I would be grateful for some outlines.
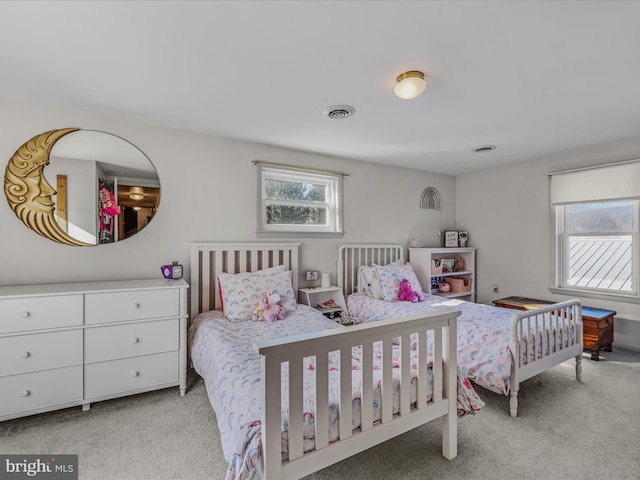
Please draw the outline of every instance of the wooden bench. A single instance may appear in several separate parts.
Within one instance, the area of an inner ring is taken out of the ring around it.
[[[617,312],[610,310],[600,309],[582,306],[583,333],[583,346],[584,350],[590,352],[592,360],[599,361],[599,353],[601,349],[611,352],[614,339],[614,318]],[[531,310],[543,307],[553,303],[549,301],[514,296],[494,300],[493,303],[496,307],[507,308],[518,310]]]

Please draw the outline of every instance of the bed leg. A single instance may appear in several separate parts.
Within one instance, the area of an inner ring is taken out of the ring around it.
[[[457,455],[457,414],[453,414],[449,414],[444,416],[442,420],[442,452],[444,457],[449,460],[454,459]]]
[[[517,389],[512,389],[510,396],[510,413],[511,417],[517,417],[518,401],[517,397],[518,393]]]
[[[576,361],[576,376],[577,380],[581,380],[582,370],[582,355],[579,355],[575,357]]]

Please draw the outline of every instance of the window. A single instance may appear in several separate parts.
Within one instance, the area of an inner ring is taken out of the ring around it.
[[[582,289],[605,293],[637,294],[637,283],[634,278],[634,254],[637,250],[636,240],[637,236],[638,200],[571,204],[558,207],[560,211],[558,216],[561,266],[560,287]]]
[[[555,293],[576,293],[586,296],[611,296],[633,299],[639,298],[638,239],[640,199],[640,188],[636,185],[640,176],[640,163],[629,163],[551,175],[551,202],[555,215],[555,240],[556,254]]]
[[[259,199],[258,230],[262,232],[289,232],[299,234],[342,234],[342,174],[316,171],[284,166],[277,166],[256,162],[259,166]]]

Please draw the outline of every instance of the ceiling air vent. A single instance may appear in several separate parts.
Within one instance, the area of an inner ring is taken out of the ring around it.
[[[329,107],[324,110],[323,114],[329,118],[338,120],[345,119],[351,117],[355,113],[355,109],[348,105],[334,105]]]
[[[487,153],[492,151],[497,148],[496,147],[495,145],[483,145],[485,146],[481,146],[474,149],[474,152],[479,153]]]

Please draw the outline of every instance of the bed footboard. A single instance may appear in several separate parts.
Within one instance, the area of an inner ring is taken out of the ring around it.
[[[519,383],[540,373],[573,357],[576,361],[576,377],[579,381],[582,373],[583,331],[581,302],[575,299],[532,310],[519,312],[514,315],[511,321],[511,331],[510,348],[513,358],[513,365],[511,375],[510,413],[512,417],[517,417]]]
[[[338,462],[434,419],[442,417],[442,455],[451,460],[457,455],[456,324],[460,311],[444,311],[364,324],[257,344],[255,348],[262,358],[263,416],[261,428],[262,442],[263,479],[299,478]],[[373,389],[363,388],[361,394],[361,427],[352,430],[352,346],[362,346],[362,385],[373,385],[374,372],[373,351],[375,342],[382,342],[381,421],[374,421],[373,404]],[[306,452],[303,447],[303,399],[304,393],[303,362],[306,357],[315,357],[315,449]],[[328,354],[340,351],[338,418],[339,439],[329,442],[329,387]],[[281,390],[281,365],[288,361],[288,460],[281,460],[281,412],[283,397]],[[393,338],[400,338],[400,408],[397,414],[393,413]],[[417,353],[417,372],[410,372],[411,343],[411,334],[418,334]],[[427,357],[433,358],[432,374],[433,388],[431,398],[427,396]],[[416,403],[410,403],[411,382],[416,382]],[[427,333],[433,336],[433,351],[427,352]]]

